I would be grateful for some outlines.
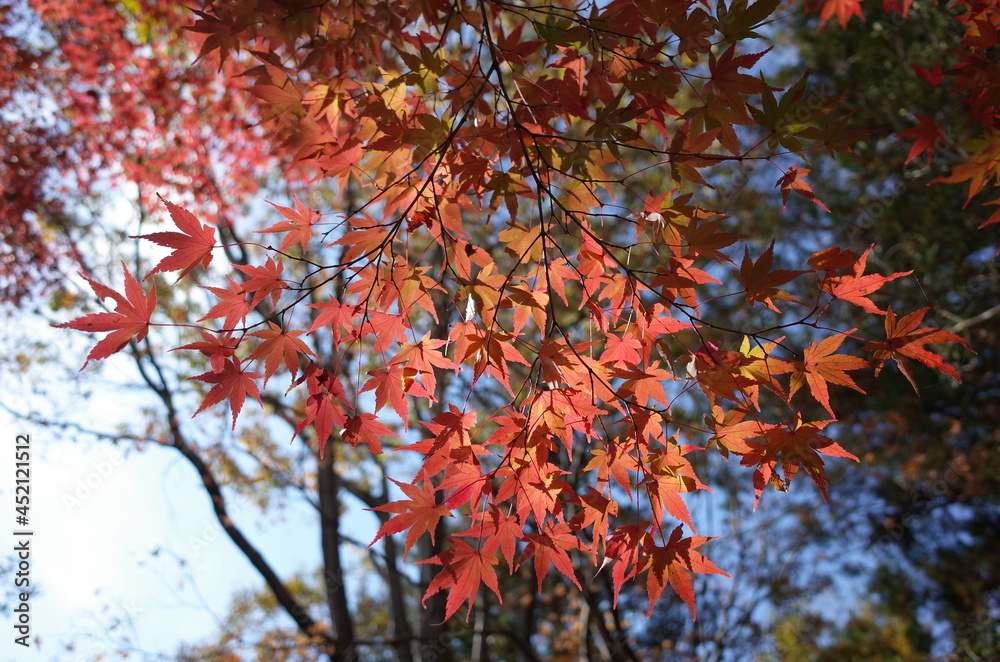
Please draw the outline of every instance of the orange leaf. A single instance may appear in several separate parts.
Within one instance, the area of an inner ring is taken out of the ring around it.
[[[876,374],[881,370],[886,360],[894,360],[915,391],[919,392],[916,381],[905,362],[907,358],[914,359],[961,382],[959,374],[953,367],[945,363],[942,357],[925,349],[925,345],[935,343],[957,343],[971,350],[971,346],[962,338],[953,333],[937,328],[918,328],[931,307],[928,306],[909,314],[898,320],[891,308],[886,315],[885,326],[887,341],[870,343],[861,349],[875,350]]]
[[[853,330],[826,338],[818,344],[814,342],[804,351],[804,359],[798,366],[798,371],[792,376],[789,397],[802,387],[804,382],[808,384],[810,392],[817,401],[834,417],[830,404],[827,382],[849,387],[861,393],[865,393],[846,372],[867,367],[871,364],[860,357],[834,353]]]

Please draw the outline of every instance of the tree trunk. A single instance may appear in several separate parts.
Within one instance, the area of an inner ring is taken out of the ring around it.
[[[340,554],[341,538],[339,530],[340,507],[340,480],[335,468],[335,444],[330,442],[324,459],[320,460],[318,466],[318,484],[321,519],[321,540],[327,601],[333,625],[334,638],[337,642],[337,653],[335,659],[339,662],[358,662],[359,658],[354,643],[355,638],[352,618],[348,602]]]

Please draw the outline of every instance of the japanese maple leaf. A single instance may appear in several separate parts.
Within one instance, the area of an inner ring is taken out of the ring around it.
[[[912,146],[905,162],[908,163],[922,153],[926,153],[928,166],[930,165],[936,144],[940,143],[945,144],[947,140],[941,128],[936,125],[934,119],[917,115],[919,125],[898,134],[902,138],[913,138],[915,142]]]
[[[643,347],[641,341],[633,337],[622,337],[609,333],[605,340],[605,349],[599,358],[599,362],[609,364],[615,367],[627,370],[629,366],[636,366],[641,360],[640,351]]]
[[[335,343],[340,343],[344,337],[344,331],[352,331],[357,312],[355,306],[344,304],[332,298],[329,302],[312,304],[307,305],[321,311],[307,333],[313,333],[318,329],[322,328],[329,324],[332,330]]]
[[[447,369],[456,368],[455,363],[443,356],[439,349],[449,341],[430,338],[429,332],[418,342],[413,344],[407,343],[401,343],[399,351],[389,364],[395,365],[403,363],[405,368],[412,371],[413,376],[420,375],[423,383],[429,394],[433,394],[436,388],[436,380],[434,374],[434,368]]]
[[[517,516],[513,514],[509,514],[496,506],[491,506],[488,512],[479,513],[474,516],[477,521],[473,522],[467,530],[453,534],[457,536],[470,537],[482,539],[482,547],[488,554],[492,554],[500,550],[508,565],[509,571],[513,574],[515,567],[514,559],[518,541],[523,538],[524,530]]]
[[[199,351],[205,356],[209,357],[212,371],[218,373],[223,371],[225,360],[233,357],[235,348],[238,344],[238,340],[231,337],[230,333],[214,334],[202,329],[197,329],[203,338],[203,342],[195,342],[169,350],[176,351],[186,349]]]
[[[92,313],[55,326],[59,328],[69,328],[90,333],[111,332],[91,349],[81,370],[87,366],[91,360],[98,360],[106,358],[120,351],[132,340],[141,341],[146,337],[150,324],[150,319],[156,304],[155,288],[151,288],[148,294],[144,292],[141,285],[122,263],[122,268],[124,275],[124,296],[93,280],[82,272],[80,274],[90,285],[95,294],[101,299],[110,298],[116,302],[115,312]]]
[[[938,370],[960,382],[959,373],[938,355],[931,352],[925,348],[926,344],[955,342],[971,350],[971,346],[962,338],[953,333],[937,328],[919,328],[930,307],[928,306],[907,315],[898,320],[890,307],[885,319],[886,342],[869,343],[861,349],[876,351],[874,357],[877,363],[876,374],[880,371],[886,361],[890,359],[894,360],[915,391],[919,392],[915,379],[906,363],[907,358],[916,360],[931,368]]]
[[[303,203],[293,196],[295,209],[280,206],[268,201],[286,220],[275,224],[256,233],[274,233],[283,232],[287,233],[278,249],[282,251],[296,244],[300,245],[303,252],[307,251],[309,242],[312,236],[312,229],[314,224],[322,218],[319,212],[308,208]]]
[[[714,219],[699,223],[697,219],[692,220],[683,233],[687,243],[685,256],[691,256],[700,255],[719,263],[726,262],[732,263],[731,259],[719,251],[729,246],[741,239],[746,238],[746,235],[717,231],[725,217],[719,216]]]
[[[865,393],[846,372],[868,367],[870,363],[861,357],[834,353],[853,330],[829,337],[818,343],[813,342],[804,352],[804,358],[791,378],[789,398],[806,383],[812,395],[831,415],[835,416],[830,405],[827,383],[846,386],[860,392]]]
[[[406,330],[410,327],[402,315],[377,311],[366,311],[364,321],[361,328],[363,335],[371,334],[375,336],[374,348],[376,352],[381,353],[389,349],[394,340],[401,343],[407,339]]]
[[[759,94],[764,86],[763,80],[755,76],[739,72],[740,68],[751,69],[771,48],[761,52],[736,55],[737,49],[734,43],[716,59],[714,51],[709,51],[709,65],[711,73],[711,81],[705,85],[705,89],[710,91],[725,101],[728,106],[735,112],[745,114],[745,96]]]
[[[305,413],[293,433],[293,438],[310,424],[314,425],[317,441],[320,451],[320,458],[324,457],[328,440],[335,426],[340,429],[346,426],[347,419],[343,406],[347,400],[343,386],[335,373],[318,368],[315,363],[310,363],[297,383],[306,382],[309,395],[306,402]]]
[[[382,409],[386,403],[390,403],[406,427],[408,422],[408,404],[405,396],[406,378],[403,367],[399,365],[391,365],[384,369],[375,369],[368,371],[371,376],[360,391],[362,393],[374,389],[376,397],[375,411]]]
[[[281,277],[284,267],[284,262],[276,262],[269,256],[264,266],[242,265],[232,265],[247,277],[241,284],[242,292],[254,294],[249,307],[254,308],[270,294],[273,304],[277,304],[281,291],[287,289],[288,285]]]
[[[648,571],[647,580],[647,590],[649,597],[647,617],[651,617],[653,610],[668,583],[688,606],[691,614],[692,621],[696,620],[696,611],[694,589],[689,573],[706,574],[718,574],[728,578],[728,574],[720,569],[702,554],[693,550],[714,538],[699,536],[683,538],[682,525],[673,530],[666,546],[652,545],[645,548],[637,568],[638,572]]]
[[[792,280],[798,276],[809,271],[783,270],[770,271],[773,260],[774,240],[771,244],[763,253],[757,261],[752,261],[747,248],[736,279],[746,290],[746,301],[752,305],[756,302],[762,302],[767,307],[777,313],[781,312],[774,303],[772,299],[801,303],[792,296],[777,287]]]
[[[620,397],[627,398],[632,397],[641,406],[648,406],[649,400],[656,400],[665,406],[669,403],[663,386],[665,381],[673,379],[673,374],[659,367],[659,362],[654,361],[644,370],[634,367],[627,369],[617,369],[614,374],[615,378],[620,378],[624,380],[619,387],[617,392]]]
[[[457,538],[450,538],[453,548],[418,563],[432,563],[444,566],[430,583],[422,599],[422,605],[433,595],[443,590],[447,590],[446,612],[444,620],[448,620],[464,602],[468,601],[467,622],[481,584],[488,586],[502,604],[502,596],[499,589],[495,566],[499,562],[494,552],[488,552],[484,549],[478,549]]]
[[[606,539],[612,518],[618,515],[619,505],[615,499],[606,497],[600,492],[591,486],[587,486],[589,494],[581,494],[570,500],[578,505],[579,509],[570,522],[570,527],[575,531],[591,527],[594,544],[590,551],[595,558],[599,544]]]
[[[872,245],[860,256],[854,264],[851,273],[838,276],[828,276],[820,281],[820,287],[834,298],[846,300],[860,307],[870,313],[885,314],[885,311],[877,307],[868,297],[872,293],[880,289],[886,283],[901,277],[909,275],[912,271],[898,272],[889,276],[878,274],[863,275],[866,268],[867,259],[874,245]]]
[[[251,396],[262,406],[259,389],[254,380],[262,378],[259,374],[245,371],[239,359],[226,359],[222,372],[211,371],[195,376],[188,379],[205,382],[213,385],[203,402],[194,415],[228,398],[232,414],[232,423],[234,430],[238,415],[241,411],[247,395]]]
[[[298,337],[305,332],[300,330],[286,331],[272,322],[268,322],[269,328],[265,330],[254,332],[248,335],[264,340],[248,357],[252,361],[266,356],[264,381],[265,385],[270,377],[274,375],[279,366],[283,363],[293,377],[297,375],[299,367],[299,354],[316,358],[311,349]]]
[[[239,323],[243,322],[253,307],[241,284],[236,282],[232,278],[228,278],[229,288],[219,288],[207,286],[203,288],[218,296],[220,301],[213,306],[206,315],[197,321],[225,317],[223,328],[229,330],[235,328]]]
[[[766,433],[773,425],[763,423],[755,418],[744,420],[749,412],[746,408],[738,407],[725,411],[718,405],[712,405],[712,417],[705,416],[706,426],[713,432],[713,436],[708,440],[708,446],[718,445],[720,451],[725,458],[731,452],[741,456],[754,450],[747,443],[748,439],[760,437]]]
[[[824,26],[835,14],[841,27],[845,27],[851,16],[856,16],[863,20],[863,16],[860,5],[862,0],[825,0],[820,16],[821,20],[820,27]]]
[[[640,465],[635,456],[630,454],[619,444],[612,444],[606,449],[588,449],[588,452],[594,456],[584,468],[584,471],[597,470],[598,484],[603,487],[612,477],[631,498],[631,480],[627,471],[640,471]]]
[[[689,511],[680,494],[700,489],[710,489],[699,481],[690,462],[683,457],[680,449],[675,443],[663,449],[658,450],[643,459],[646,466],[647,475],[642,484],[646,490],[654,517],[654,527],[658,527],[664,516],[664,510],[674,518],[686,524],[694,531]]]
[[[199,223],[198,219],[190,212],[161,198],[166,206],[174,223],[181,232],[162,232],[132,237],[146,239],[159,245],[174,249],[172,253],[164,258],[146,275],[145,280],[159,272],[181,271],[178,277],[178,281],[200,264],[204,268],[208,267],[213,257],[212,252],[215,242],[215,231],[213,227]]]
[[[399,437],[395,433],[379,421],[374,414],[363,413],[359,415],[348,417],[344,429],[341,434],[342,440],[352,445],[356,445],[364,440],[372,453],[378,455],[384,453],[379,437],[384,436]]]
[[[404,546],[404,559],[417,541],[425,532],[429,533],[433,544],[438,523],[442,516],[451,516],[450,510],[444,505],[438,505],[434,484],[429,480],[421,481],[421,485],[409,484],[388,478],[400,488],[409,499],[390,502],[367,510],[391,513],[396,513],[382,525],[366,549],[370,549],[382,537],[407,530]]]
[[[556,569],[573,582],[578,588],[582,590],[567,550],[578,550],[585,549],[583,544],[577,536],[572,533],[568,524],[564,523],[554,524],[550,519],[542,533],[525,535],[524,539],[527,543],[518,566],[533,557],[538,593],[542,593],[543,582],[548,572],[550,565],[554,565]]]
[[[811,171],[805,168],[798,168],[798,163],[791,167],[776,181],[775,186],[780,186],[783,204],[782,213],[786,212],[786,206],[790,193],[794,192],[799,195],[811,201],[829,214],[830,211],[823,202],[818,199],[811,187],[804,179]]]
[[[932,69],[928,70],[927,68],[910,63],[909,65],[919,77],[925,80],[931,87],[937,87],[944,81],[945,74],[942,70],[940,61],[937,61]]]
[[[858,458],[825,435],[819,433],[834,420],[803,422],[798,414],[790,427],[772,426],[757,440],[749,441],[752,451],[746,454],[741,461],[742,466],[758,465],[753,477],[755,490],[754,511],[757,506],[763,490],[768,483],[775,483],[780,489],[785,490],[800,466],[804,467],[819,489],[826,502],[828,497],[826,486],[829,481],[823,470],[824,463],[819,454],[850,459],[857,462]],[[773,473],[779,461],[785,474],[784,482]]]

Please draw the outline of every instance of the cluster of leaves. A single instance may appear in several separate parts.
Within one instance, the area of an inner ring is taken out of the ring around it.
[[[910,64],[915,73],[931,87],[947,87],[950,94],[964,103],[967,112],[958,114],[943,111],[938,117],[916,116],[916,126],[900,133],[900,137],[914,140],[906,162],[925,154],[929,165],[935,153],[944,146],[952,147],[964,153],[964,161],[953,168],[950,175],[934,179],[930,183],[968,183],[967,205],[988,187],[994,188],[1000,184],[1000,125],[996,91],[1000,85],[1000,72],[995,65],[995,52],[1000,40],[1000,15],[994,3],[983,0],[960,0],[948,3],[949,10],[964,30],[960,48],[952,50],[953,66],[943,69],[940,60],[931,68]],[[860,0],[822,0],[817,8],[824,24],[835,15],[842,28],[853,17],[863,18]],[[883,11],[897,13],[905,18],[914,0],[882,0]],[[994,211],[980,227],[1000,223],[1000,211]],[[982,203],[991,206],[1000,205],[1000,198]]]
[[[296,432],[313,435],[320,456],[332,440],[382,453],[386,445],[416,453],[421,462],[412,482],[396,482],[405,498],[374,508],[390,515],[375,538],[405,532],[407,553],[423,535],[437,536],[446,517],[459,517],[443,552],[421,561],[441,566],[424,599],[447,590],[447,617],[473,602],[483,584],[501,599],[496,566],[532,564],[539,586],[552,567],[578,586],[582,558],[610,571],[616,598],[626,582],[645,576],[650,612],[668,584],[696,614],[690,573],[725,574],[696,550],[710,538],[698,535],[682,495],[705,488],[693,458],[711,448],[751,469],[755,504],[768,484],[783,490],[801,468],[827,494],[823,455],[858,459],[822,432],[837,419],[828,394],[831,385],[860,390],[850,373],[894,362],[909,377],[910,360],[958,377],[927,344],[965,341],[941,329],[921,327],[927,308],[898,315],[871,299],[886,283],[906,275],[868,273],[868,254],[825,247],[798,269],[774,268],[782,253],[726,230],[724,211],[703,209],[688,190],[708,185],[701,171],[724,160],[775,168],[783,199],[794,193],[819,204],[799,165],[814,149],[849,155],[856,134],[831,115],[835,100],[803,105],[804,79],[783,94],[750,71],[765,54],[742,48],[777,8],[775,0],[718,5],[714,14],[692,0],[534,6],[484,0],[393,5],[363,2],[216,4],[200,10],[193,31],[206,35],[201,56],[254,64],[243,72],[269,126],[307,166],[347,189],[360,184],[367,200],[361,207],[325,215],[300,202],[274,208],[285,219],[263,230],[255,263],[235,264],[225,287],[204,287],[212,308],[191,328],[198,336],[176,349],[203,354],[211,369],[191,378],[211,385],[198,411],[228,400],[234,427],[248,396],[260,402],[260,386],[284,374],[303,402]],[[115,311],[87,315],[61,326],[89,332],[110,332],[87,356],[100,360],[143,338],[155,322],[156,295],[124,267],[124,295],[89,279],[96,295],[116,301]],[[180,280],[204,273],[219,250],[214,228],[181,206],[165,203],[176,229],[143,237],[172,251],[144,276],[178,271]],[[831,306],[845,304],[884,319],[885,338],[869,338],[821,322]],[[703,303],[722,297],[741,297],[760,325],[742,330],[704,316]],[[416,405],[450,402],[419,434],[410,430]],[[334,348],[333,361],[320,361],[303,338],[321,339]],[[681,405],[704,410],[704,425],[692,426],[674,412]],[[502,404],[485,411],[474,405],[483,393],[499,393]],[[658,173],[658,191],[635,191],[646,173]],[[768,139],[747,144],[740,128],[763,128]],[[829,418],[810,420],[809,399],[826,409]]]
[[[0,293],[4,301],[18,303],[27,294],[58,282],[61,259],[86,263],[86,251],[65,236],[78,237],[75,218],[114,182],[134,182],[142,208],[153,208],[157,191],[184,189],[193,208],[230,218],[240,211],[257,190],[259,178],[279,168],[291,182],[298,177],[287,153],[271,150],[272,138],[257,122],[261,113],[254,97],[237,92],[245,87],[237,75],[244,70],[234,60],[216,72],[185,57],[200,46],[201,37],[184,29],[192,14],[183,4],[141,0],[80,6],[51,0],[13,0],[0,7],[0,109],[4,114],[0,135],[5,152],[0,168],[4,191],[0,199],[0,243],[11,258],[0,261]]]

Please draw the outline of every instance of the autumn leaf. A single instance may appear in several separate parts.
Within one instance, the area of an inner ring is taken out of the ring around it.
[[[450,538],[453,548],[418,563],[432,563],[444,566],[429,584],[421,602],[423,605],[433,595],[443,590],[447,591],[445,620],[449,619],[463,603],[468,602],[466,620],[468,620],[480,586],[484,584],[491,589],[502,604],[502,599],[494,566],[498,563],[495,553],[475,548],[459,538]]]
[[[265,385],[275,373],[282,363],[293,377],[297,375],[299,368],[299,355],[316,358],[314,353],[299,337],[305,332],[301,330],[286,331],[274,323],[268,322],[269,328],[265,330],[254,332],[248,335],[264,340],[248,357],[249,361],[266,357],[264,381]]]
[[[407,376],[403,367],[399,365],[391,365],[384,369],[373,369],[368,373],[370,377],[360,391],[361,393],[375,389],[376,400],[375,409],[376,413],[388,403],[391,403],[393,409],[399,416],[405,428],[408,424],[409,413],[405,392],[409,382],[412,382],[413,376]]]
[[[879,308],[868,298],[870,294],[879,290],[886,283],[908,275],[913,272],[900,272],[887,276],[876,274],[864,275],[868,257],[873,247],[869,247],[851,266],[851,273],[844,275],[828,275],[819,282],[822,290],[828,292],[833,298],[848,301],[871,313],[886,314],[883,310]]]
[[[871,366],[869,362],[860,357],[834,353],[853,330],[831,336],[818,343],[813,342],[804,352],[803,362],[796,364],[797,369],[791,378],[789,398],[806,383],[814,398],[833,416],[827,385],[828,383],[849,387],[861,393],[865,393],[846,372],[861,369]]]
[[[563,576],[568,578],[582,591],[582,587],[577,578],[573,563],[568,553],[569,550],[583,550],[584,546],[580,540],[570,532],[570,526],[565,523],[554,524],[549,520],[543,532],[524,536],[526,545],[518,566],[522,565],[526,560],[534,558],[534,572],[537,582],[537,591],[541,595],[543,582],[548,572],[550,565],[560,571]]]
[[[212,250],[215,244],[215,231],[213,227],[201,224],[192,213],[160,197],[166,206],[174,223],[181,232],[162,232],[130,237],[146,239],[160,245],[173,249],[172,253],[164,258],[145,276],[144,281],[159,272],[181,271],[178,277],[178,281],[199,265],[206,269],[212,261]]]
[[[324,457],[327,443],[334,428],[344,429],[348,421],[344,409],[347,399],[344,389],[337,376],[329,371],[318,368],[314,363],[310,363],[297,383],[306,382],[309,396],[306,401],[305,413],[293,433],[293,438],[309,425],[314,424],[317,442],[320,452],[320,458]]]
[[[720,569],[702,554],[693,550],[714,538],[698,536],[683,538],[682,526],[678,525],[672,532],[669,539],[665,545],[651,544],[643,548],[643,554],[638,564],[637,573],[647,572],[647,590],[649,598],[647,618],[651,617],[655,606],[668,583],[688,606],[692,621],[696,621],[696,613],[694,589],[690,574],[716,574],[729,578],[728,574]]]
[[[906,359],[914,359],[961,382],[959,374],[953,367],[944,362],[943,358],[925,348],[927,344],[956,343],[970,350],[972,349],[968,342],[956,334],[937,328],[921,328],[920,325],[931,306],[927,306],[897,319],[891,308],[887,313],[884,324],[887,338],[886,342],[875,342],[865,345],[862,350],[874,351],[877,376],[887,360],[893,360],[910,383],[915,392],[919,392],[916,380],[906,363]]]
[[[399,437],[395,433],[379,421],[374,414],[363,413],[359,415],[348,417],[341,435],[343,441],[352,445],[365,442],[372,454],[379,455],[384,452],[379,437],[384,436]]]
[[[928,166],[930,165],[937,143],[948,143],[943,131],[932,118],[917,116],[920,125],[899,133],[899,137],[911,138],[915,141],[908,154],[905,163],[909,162],[921,154],[926,152]]]
[[[204,288],[217,296],[220,300],[199,321],[224,317],[223,329],[230,330],[234,329],[245,320],[247,316],[253,308],[251,301],[241,284],[228,277],[229,288],[220,288],[205,286]]]
[[[262,378],[259,374],[245,371],[239,359],[227,359],[221,372],[210,371],[188,379],[200,381],[213,385],[194,415],[226,399],[229,399],[232,416],[232,425],[234,430],[236,422],[247,396],[253,397],[263,407],[258,386],[254,380]]]
[[[209,357],[212,372],[219,373],[223,371],[226,359],[232,358],[239,341],[228,333],[218,334],[210,333],[202,328],[198,330],[204,341],[191,343],[169,350],[176,351],[187,349],[199,351],[205,356]]]
[[[789,426],[771,426],[759,437],[748,442],[752,449],[750,453],[745,454],[741,461],[742,466],[758,465],[753,476],[755,497],[753,509],[756,510],[764,488],[768,484],[774,484],[776,488],[785,491],[799,468],[804,467],[819,489],[825,501],[829,500],[826,486],[829,482],[823,470],[824,463],[819,454],[859,461],[856,457],[830,438],[819,433],[834,420],[804,422],[799,414]],[[779,462],[785,475],[783,479],[775,471]]]
[[[756,302],[762,302],[770,309],[777,313],[781,313],[772,300],[795,302],[802,305],[800,301],[778,287],[809,271],[797,270],[782,270],[770,271],[773,260],[774,240],[761,255],[757,261],[752,261],[747,248],[736,279],[746,290],[746,301],[752,305]]]
[[[262,230],[256,231],[258,233],[286,233],[279,247],[278,251],[283,251],[296,244],[300,245],[303,252],[307,251],[312,235],[313,226],[322,218],[319,212],[310,209],[293,196],[294,209],[277,205],[272,202],[266,201],[288,220],[282,221]]]
[[[263,266],[247,265],[237,265],[233,266],[247,277],[240,283],[241,292],[253,295],[249,305],[252,310],[270,295],[272,305],[277,305],[282,290],[288,289],[287,283],[281,278],[284,267],[284,262],[276,262],[269,256],[267,260]]]
[[[438,504],[434,485],[429,480],[421,481],[421,485],[404,483],[388,478],[404,492],[408,499],[395,501],[368,509],[377,512],[396,513],[382,525],[366,549],[370,549],[382,537],[405,531],[407,532],[404,544],[404,558],[408,555],[411,549],[425,532],[430,534],[431,542],[434,542],[438,521],[445,516],[451,516],[450,508]]]
[[[795,164],[789,168],[777,181],[775,185],[781,188],[782,202],[782,213],[786,212],[786,206],[790,193],[794,192],[812,202],[828,213],[831,213],[824,203],[817,198],[810,185],[805,181],[805,177],[810,173],[810,169],[800,168]]]
[[[824,26],[832,17],[836,16],[841,28],[845,28],[851,16],[856,16],[863,20],[863,15],[861,9],[861,0],[825,0],[822,6],[820,17],[820,27]]]
[[[91,349],[86,358],[81,370],[87,366],[90,361],[104,359],[120,351],[131,341],[141,342],[147,335],[150,325],[150,319],[157,302],[155,288],[151,288],[148,293],[144,293],[141,285],[122,262],[125,294],[124,296],[95,281],[82,272],[80,274],[90,285],[95,294],[101,299],[110,298],[116,302],[115,311],[89,314],[55,326],[59,328],[67,328],[90,333],[111,332]]]

